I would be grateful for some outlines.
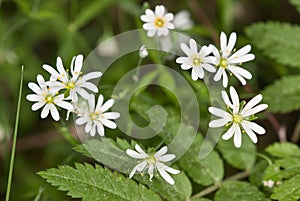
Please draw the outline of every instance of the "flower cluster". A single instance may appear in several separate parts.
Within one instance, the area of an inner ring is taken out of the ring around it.
[[[114,104],[113,100],[110,100],[103,104],[103,97],[101,94],[99,97],[97,106],[95,108],[95,97],[88,92],[90,91],[98,94],[98,89],[96,85],[89,81],[98,78],[103,74],[100,72],[91,72],[87,74],[82,74],[83,58],[82,54],[73,57],[70,68],[70,70],[64,68],[62,60],[60,57],[57,58],[56,65],[57,70],[50,65],[44,64],[43,67],[51,75],[49,81],[45,81],[42,75],[37,76],[37,84],[32,82],[28,84],[29,88],[36,94],[30,94],[26,96],[27,100],[35,102],[32,106],[33,111],[43,108],[41,114],[41,118],[46,118],[50,114],[55,121],[59,121],[60,117],[58,110],[62,108],[67,110],[68,114],[71,112],[75,113],[79,118],[75,121],[79,125],[86,124],[85,131],[92,136],[95,136],[97,126],[97,131],[100,136],[104,136],[104,125],[110,128],[116,128],[116,124],[109,119],[116,119],[119,117],[119,113],[113,112],[103,113],[106,111]],[[79,96],[88,104],[81,104],[82,108],[78,106],[80,101]]]

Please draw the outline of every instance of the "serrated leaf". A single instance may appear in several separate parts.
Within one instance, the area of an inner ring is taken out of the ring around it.
[[[242,145],[239,149],[234,146],[233,139],[227,141],[223,140],[220,140],[218,144],[218,149],[221,153],[223,157],[229,164],[238,169],[245,170],[245,169],[249,169],[254,165],[256,158],[256,147],[253,143],[249,138],[248,136],[244,135],[243,138]]]
[[[269,106],[268,110],[272,112],[275,112],[286,113],[300,109],[300,84],[299,86],[300,79],[300,75],[295,75],[291,76],[288,76],[276,81],[274,84],[270,85],[264,89],[262,93],[264,97],[264,102],[266,102]]]
[[[138,161],[129,157],[125,153],[125,149],[133,149],[133,144],[137,143],[133,141],[131,146],[126,140],[118,138],[117,137],[116,142],[111,139],[107,138],[103,138],[101,141],[97,140],[92,140],[88,142],[84,145],[80,145],[76,146],[75,150],[89,157],[95,156],[98,161],[109,166],[114,169],[121,171],[128,174],[137,163]],[[143,176],[139,175],[134,176],[134,178],[151,189],[159,194],[166,199],[171,198],[171,200],[177,201],[183,200],[191,196],[192,190],[191,184],[188,178],[183,171],[179,175],[172,175],[175,182],[173,186],[169,184],[158,175],[154,177],[152,182],[150,181],[148,175]],[[123,156],[124,153],[127,156]]]
[[[281,143],[275,143],[271,145],[269,145],[266,149],[267,152],[271,155],[275,157],[283,158],[286,157],[300,157],[300,148],[296,145],[292,143],[288,142],[283,142]]]
[[[300,68],[300,60],[297,58],[300,58],[300,46],[298,45],[300,40],[300,26],[294,25],[288,23],[270,22],[265,23],[257,23],[248,27],[246,31],[247,36],[251,38],[251,40],[254,44],[256,46],[264,52],[264,54],[282,64]],[[275,97],[279,97],[278,95]]]
[[[223,183],[221,188],[220,189],[216,194],[213,201],[255,201],[266,201],[268,200],[262,192],[260,191],[254,186],[246,182],[236,181],[228,181]]]
[[[264,177],[264,180],[282,181],[284,179],[288,179],[296,175],[299,175],[300,173],[300,158],[290,157],[286,157],[288,158],[279,159],[274,162],[275,163],[271,165],[266,169]]]
[[[299,13],[300,13],[300,1],[298,0],[289,0],[290,3],[296,7]]]
[[[76,163],[75,168],[65,165],[66,166],[61,166],[57,169],[53,168],[37,173],[41,176],[49,183],[54,186],[58,186],[58,189],[64,191],[68,191],[68,195],[74,198],[81,198],[85,201],[93,201],[97,200],[102,201],[112,201],[110,200],[118,201],[122,201],[126,200],[130,201],[134,200],[138,201],[145,200],[143,201],[157,200],[157,201],[161,200],[159,196],[152,191],[148,189],[143,185],[139,185],[131,179],[128,179],[121,175],[117,173],[113,173],[109,170],[98,165],[96,165],[95,169],[92,165],[86,164],[82,164]]]
[[[288,180],[283,182],[284,183],[280,185],[275,187],[273,190],[273,194],[271,196],[272,199],[274,199],[282,201],[298,201],[300,198],[300,175],[298,175]]]

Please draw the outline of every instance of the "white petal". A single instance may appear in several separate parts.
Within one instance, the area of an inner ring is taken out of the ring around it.
[[[114,129],[118,126],[115,124],[115,122],[105,119],[100,119],[101,123],[105,126],[112,129]]]
[[[219,119],[213,120],[209,123],[209,127],[213,128],[222,127],[227,124],[230,120],[231,119],[226,118],[223,118]]]
[[[210,48],[212,52],[216,59],[214,64],[217,65],[219,62],[220,58],[220,54],[218,50],[214,45],[211,44],[207,47]]]
[[[256,105],[262,100],[263,96],[260,94],[257,95],[250,100],[245,106],[241,112],[241,114],[252,108]]]
[[[34,111],[35,111],[43,107],[46,103],[47,102],[40,101],[32,105],[31,109]]]
[[[192,54],[197,54],[198,52],[197,44],[195,40],[194,39],[190,39],[189,42],[191,53]]]
[[[30,94],[26,96],[26,99],[32,102],[43,101],[43,97],[39,95],[34,94]]]
[[[202,64],[202,67],[208,71],[212,73],[216,72],[216,68],[209,64]]]
[[[246,125],[255,132],[261,135],[266,133],[265,129],[261,126],[253,122],[247,121],[243,121],[245,125]]]
[[[83,55],[79,54],[78,56],[77,54],[75,61],[75,65],[74,72],[71,74],[75,75],[79,75],[81,71],[83,63]]]
[[[220,37],[220,45],[222,52],[226,52],[227,42],[227,37],[225,33],[223,32],[221,32]]]
[[[219,68],[217,72],[214,77],[214,81],[219,81],[221,79],[224,69],[223,68]]]
[[[120,116],[121,115],[117,112],[108,112],[103,114],[104,118],[109,119],[118,119]]]
[[[249,128],[248,124],[246,124],[245,125],[244,120],[241,124],[243,128],[247,134],[253,142],[253,143],[257,143],[258,140],[257,137],[250,127]]]
[[[230,58],[237,58],[242,56],[245,55],[251,51],[251,46],[249,45],[248,45],[244,46],[244,47],[240,49],[232,55],[231,54]]]
[[[157,30],[155,29],[150,29],[149,31],[148,29],[147,36],[149,37],[153,37],[156,33]]]
[[[43,67],[45,70],[57,79],[59,76],[60,78],[60,74],[52,67],[46,64],[44,64]]]
[[[146,154],[142,154],[130,149],[127,149],[126,152],[126,154],[133,158],[140,159],[144,159],[149,156]]]
[[[147,161],[145,160],[143,161],[137,165],[137,171],[142,172],[145,168],[147,164]]]
[[[234,145],[238,148],[240,147],[242,143],[242,139],[240,127],[238,126],[236,126],[235,129],[234,134],[235,132],[234,137]]]
[[[100,110],[103,112],[104,112],[111,108],[114,103],[114,100],[112,99],[110,99],[104,103]]]
[[[232,85],[230,88],[230,94],[233,104],[233,113],[236,114],[239,112],[239,106],[240,102],[239,101],[239,97],[234,87]]]
[[[172,177],[163,169],[158,169],[158,170],[160,174],[163,178],[163,179],[169,183],[169,184],[174,185],[175,182],[174,181]]]
[[[232,125],[227,131],[226,133],[222,135],[222,139],[225,140],[229,140],[234,134],[234,129],[235,125]]]
[[[88,100],[89,110],[91,112],[93,112],[95,109],[95,96],[92,94],[90,94],[90,96]]]
[[[228,70],[229,68],[231,72],[235,72],[239,74],[247,79],[251,79],[252,78],[252,74],[248,71],[240,67],[236,66],[229,65],[231,66],[228,66]]]
[[[41,113],[41,118],[43,118],[43,119],[47,117],[49,113],[50,109],[50,105],[49,107],[50,104],[46,104]]]
[[[99,122],[98,121],[96,125],[97,127],[97,131],[100,136],[104,136],[105,135],[104,126]]]
[[[168,21],[172,21],[174,19],[174,15],[171,13],[167,13],[164,17],[165,20]]]
[[[57,108],[53,105],[55,104],[47,104],[50,106],[50,110],[52,118],[56,121],[58,121],[60,118]]]
[[[41,94],[41,92],[42,94],[41,89],[36,83],[30,82],[29,84],[28,82],[28,86],[34,93],[38,94]]]
[[[248,54],[238,57],[233,57],[231,56],[228,60],[229,63],[231,64],[235,64],[247,62],[255,59],[255,58],[254,54]]]
[[[91,131],[93,122],[91,122],[93,121],[89,119],[87,122],[87,123],[85,127],[85,132],[88,133]]]
[[[151,182],[153,177],[153,171],[154,167],[151,163],[148,168],[148,173],[150,176],[149,180],[150,179]]]
[[[223,86],[225,89],[228,85],[228,78],[227,74],[225,70],[224,69],[222,74],[223,78]]]
[[[250,116],[257,113],[262,111],[266,109],[268,106],[267,104],[261,104],[259,105],[258,105],[255,107],[251,109],[249,109],[246,111],[240,114],[242,114],[242,117],[245,117]]]
[[[80,87],[85,88],[95,93],[99,92],[98,91],[98,89],[96,85],[92,83],[88,82],[84,82],[84,83],[80,85]]]
[[[162,162],[168,162],[172,160],[176,157],[174,154],[168,154],[158,157],[158,160]]]
[[[155,7],[155,14],[159,17],[163,17],[163,16],[165,13],[165,7],[161,5],[159,7],[159,5]]]
[[[191,50],[185,43],[181,43],[180,46],[183,52],[188,56],[190,56],[192,54]]]
[[[155,15],[153,11],[149,9],[146,9],[145,11],[145,15],[142,15],[140,19],[144,22],[150,22],[154,21],[155,17]]]
[[[96,132],[96,125],[94,124],[93,123],[90,131],[90,134],[93,138],[95,136]]]
[[[167,153],[168,149],[167,146],[162,147],[159,151],[157,151],[154,155],[155,157],[159,157]]]
[[[142,154],[146,154],[147,156],[149,155],[145,153],[141,147],[137,144],[136,143],[135,148],[138,152]]]
[[[225,93],[227,92],[223,90],[221,93],[222,94],[222,98],[226,105],[233,109],[233,105],[230,100],[227,93]]]
[[[140,164],[137,164],[130,173],[129,176],[129,178],[132,178],[134,175],[137,169],[137,166]]]
[[[75,123],[78,125],[82,125],[86,123],[90,120],[88,117],[84,116],[85,117],[81,117],[77,119],[76,119]]]
[[[100,111],[100,109],[102,106],[104,98],[102,94],[100,94],[98,98],[97,105],[96,104],[96,109],[94,110],[99,111]]]
[[[230,117],[230,114],[223,110],[215,107],[209,107],[208,109],[210,113],[216,116],[224,118],[222,117]]]
[[[170,167],[168,167],[167,166],[166,171],[172,174],[179,174],[180,172],[180,171]]]
[[[69,111],[72,111],[73,109],[73,105],[71,103],[64,101],[58,101],[60,102],[55,102],[56,105]]]
[[[228,44],[226,50],[226,54],[227,54],[226,56],[231,53],[236,43],[237,37],[236,33],[235,32],[231,33],[231,34],[229,38]]]
[[[39,74],[38,76],[37,74],[37,81],[39,85],[41,88],[46,87],[46,84],[43,76]]]
[[[194,67],[193,69],[195,72],[198,78],[199,77],[201,79],[203,79],[204,75],[204,71],[202,67],[198,66]]]
[[[83,76],[82,77],[80,80],[80,82],[85,82],[92,79],[98,78],[102,76],[102,73],[100,72],[91,72]]]

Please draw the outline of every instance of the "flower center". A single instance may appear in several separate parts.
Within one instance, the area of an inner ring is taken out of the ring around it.
[[[219,64],[219,66],[225,69],[227,67],[228,63],[227,59],[225,58],[221,58]]]
[[[73,89],[75,87],[75,83],[73,82],[69,82],[68,84],[67,82],[66,88],[69,90]]]
[[[240,124],[241,123],[243,119],[242,118],[239,114],[235,114],[234,116],[233,114],[233,122]]]
[[[155,22],[154,22],[156,27],[159,28],[163,27],[165,23],[164,19],[163,19],[159,17],[158,16],[155,20]]]
[[[52,95],[46,95],[45,100],[47,104],[53,103],[53,101],[54,99]]]
[[[200,65],[202,63],[203,59],[197,55],[196,54],[192,60],[193,64],[196,66]]]
[[[156,164],[157,160],[155,156],[151,155],[149,155],[146,159],[149,164]]]
[[[97,120],[99,116],[99,113],[97,112],[95,112],[91,114],[90,115],[91,120]]]

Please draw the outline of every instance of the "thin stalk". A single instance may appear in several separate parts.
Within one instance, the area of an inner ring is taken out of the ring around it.
[[[13,138],[13,142],[12,147],[10,164],[9,171],[7,186],[6,197],[6,201],[9,201],[10,193],[11,189],[12,177],[14,164],[16,145],[18,129],[19,118],[21,103],[22,92],[23,84],[24,66],[22,66],[21,71],[21,76],[19,92],[18,100],[17,111],[15,120],[15,124]]]

